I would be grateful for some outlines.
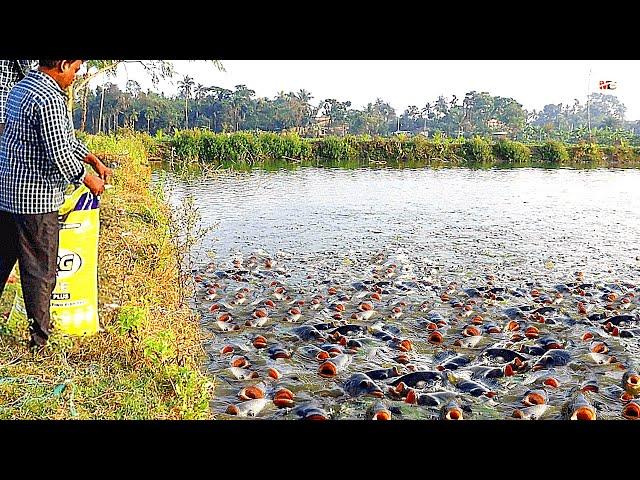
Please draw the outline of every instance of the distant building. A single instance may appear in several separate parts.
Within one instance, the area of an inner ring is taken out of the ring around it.
[[[505,131],[497,131],[491,133],[492,137],[497,140],[504,139],[508,139],[509,137],[509,132]]]
[[[345,123],[335,124],[331,125],[331,117],[327,115],[319,115],[313,119],[311,124],[304,128],[304,133],[302,135],[314,137],[321,137],[329,135],[344,136],[348,130],[348,125]]]
[[[509,138],[510,132],[508,126],[503,122],[494,118],[487,121],[487,126],[491,132],[492,137],[497,140]]]
[[[506,124],[505,124],[499,120],[493,118],[487,121],[487,127],[492,130],[506,130]]]
[[[328,127],[330,123],[331,117],[327,115],[323,115],[321,116],[314,117],[313,124],[319,127]]]

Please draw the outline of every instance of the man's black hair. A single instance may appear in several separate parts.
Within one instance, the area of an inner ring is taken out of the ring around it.
[[[57,66],[59,62],[65,61],[63,60],[54,60],[46,59],[44,60],[39,60],[39,65],[46,68],[53,68]],[[70,60],[68,61],[72,61],[74,60]]]

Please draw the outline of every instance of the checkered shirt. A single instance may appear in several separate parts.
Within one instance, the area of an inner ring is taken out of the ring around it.
[[[73,125],[66,106],[67,95],[48,74],[32,69],[11,91],[8,96],[5,129],[0,142],[0,210],[21,214],[38,214],[57,211],[63,202],[64,192],[68,184],[82,182],[86,171],[82,162],[89,152],[86,146],[75,138]]]
[[[9,92],[14,85],[27,74],[29,70],[37,68],[38,60],[0,60],[0,123],[5,123],[5,106]]]

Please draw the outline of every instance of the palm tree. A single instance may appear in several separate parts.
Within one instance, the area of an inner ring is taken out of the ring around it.
[[[139,117],[139,112],[135,109],[133,109],[130,114],[129,117],[130,128],[135,131],[135,125]]]
[[[303,89],[301,89],[295,96],[302,105],[303,111],[303,116],[302,121],[303,125],[307,125],[311,122],[311,118],[314,112],[313,113],[314,108],[310,104],[310,102],[313,97],[310,92]]]
[[[192,77],[185,75],[182,81],[179,81],[178,84],[180,94],[184,95],[185,101],[185,129],[188,129],[188,100],[190,96],[192,90],[195,83]]]
[[[200,107],[200,102],[206,95],[210,90],[210,87],[206,87],[202,84],[198,83],[194,91],[196,103],[196,119],[199,118],[200,110],[199,105]]]
[[[251,99],[255,94],[255,91],[247,88],[246,85],[235,85],[236,90],[231,93],[231,98],[230,98],[232,110],[233,118],[234,131],[238,131],[240,127],[240,121],[245,121],[246,115],[249,110]]]
[[[433,107],[431,103],[427,102],[424,107],[420,109],[420,113],[423,117],[423,132],[426,132],[426,128],[427,120],[431,120],[432,116],[433,116],[432,109]]]

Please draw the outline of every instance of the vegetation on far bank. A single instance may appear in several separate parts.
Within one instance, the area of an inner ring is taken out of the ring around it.
[[[127,134],[119,136],[84,136],[89,148],[114,166],[113,188],[101,197],[98,275],[99,279],[99,314],[104,331],[88,338],[68,337],[54,332],[45,351],[38,353],[27,350],[27,325],[11,325],[6,320],[16,288],[8,284],[0,303],[0,419],[202,419],[211,417],[209,405],[214,383],[201,371],[204,362],[203,335],[199,320],[189,306],[190,286],[187,275],[179,269],[178,262],[188,245],[175,231],[175,223],[185,222],[169,210],[159,190],[150,190],[150,169],[146,158],[152,144],[148,136]]]
[[[401,166],[405,164],[444,165],[460,166],[481,164],[486,165],[513,164],[517,165],[624,166],[640,166],[640,148],[623,142],[613,145],[601,145],[594,143],[565,144],[554,140],[541,143],[523,143],[507,139],[494,140],[478,136],[470,138],[451,138],[441,134],[431,138],[400,135],[392,137],[362,135],[358,136],[329,136],[318,138],[304,138],[294,133],[281,134],[240,132],[228,134],[217,134],[207,130],[192,129],[175,132],[173,136],[158,136],[159,144],[169,158],[180,163],[198,163],[206,165],[239,167],[260,165],[273,161],[282,161],[292,163],[310,163],[316,165],[331,165],[337,162],[358,162],[364,165],[388,164]]]

